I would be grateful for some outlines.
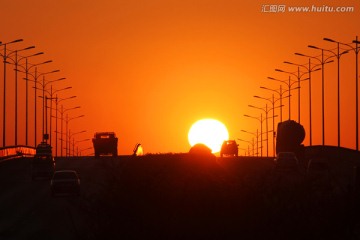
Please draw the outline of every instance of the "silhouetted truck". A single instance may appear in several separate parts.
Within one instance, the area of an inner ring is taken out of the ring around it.
[[[52,155],[52,148],[50,144],[49,146],[49,144],[45,142],[41,142],[38,146],[37,144],[36,151],[36,155]]]
[[[95,157],[97,158],[101,155],[108,155],[117,156],[117,147],[118,139],[115,134],[114,132],[97,132],[92,140],[94,148]]]
[[[295,153],[299,161],[302,161],[304,157],[305,153],[305,149],[303,144],[302,143],[305,138],[305,131],[304,127],[300,124],[293,120],[286,120],[286,121],[278,123],[276,141],[276,152],[277,154],[281,152],[291,152]]]
[[[50,179],[52,176],[54,172],[55,168],[55,161],[53,156],[52,155],[52,147],[48,144],[45,142],[41,142],[36,148],[36,153],[34,157],[32,158],[31,167],[31,173],[32,179],[34,179],[38,177],[46,178]]]

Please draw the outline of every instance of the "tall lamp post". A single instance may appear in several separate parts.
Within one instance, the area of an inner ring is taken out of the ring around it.
[[[266,148],[267,154],[267,158],[268,156],[268,120],[267,122],[268,117],[268,113],[269,111],[267,107],[267,103],[264,110],[264,108],[257,107],[252,105],[248,105],[249,107],[261,110],[265,112],[265,116],[266,122],[265,120],[266,124],[265,122],[266,126],[266,140],[267,150]]]
[[[75,143],[74,143],[75,141],[73,136],[77,134],[85,133],[87,131],[85,130],[73,133],[70,134],[70,129],[69,131],[69,140],[68,138],[69,142],[69,151],[68,149],[69,153],[69,156],[71,156],[71,137],[73,137],[73,153],[72,157],[73,156],[75,155],[75,151],[74,149]]]
[[[67,78],[61,78],[54,80],[45,81],[45,76],[43,76],[42,84],[40,81],[39,84],[41,85],[42,89],[43,106],[43,110],[42,117],[43,117],[42,121],[42,125],[43,141],[45,140],[45,122],[45,113],[46,109],[45,104],[46,99],[45,98],[45,89],[47,85],[52,83],[55,82],[64,80]],[[58,70],[54,70],[53,73],[58,72],[60,71]]]
[[[274,99],[274,94],[272,94],[272,98],[264,98],[256,95],[253,97],[260,99],[262,99],[268,101],[272,104],[272,108],[270,110],[272,109],[273,111],[273,122],[272,126],[273,132],[273,156],[275,157],[276,154],[274,153],[276,152],[275,145],[275,139],[276,135],[275,126],[275,108],[282,108],[282,105],[276,106],[275,107],[275,103],[281,98],[277,99]]]
[[[77,144],[81,142],[90,141],[90,139],[89,138],[81,140],[75,141],[74,139],[76,138],[73,138],[73,156],[75,156],[75,148],[75,144]],[[78,145],[77,148],[77,154],[76,155],[79,156]]]
[[[295,53],[295,55],[301,56],[309,58],[309,62],[310,64],[310,59],[314,59],[320,62],[322,73],[322,113],[322,145],[325,145],[325,132],[324,128],[325,124],[324,109],[324,87],[324,76],[325,64],[327,64],[333,62],[333,60],[328,60],[334,56],[324,58],[324,52],[322,49],[322,53],[321,58],[320,60],[318,57],[309,56],[301,53]],[[309,45],[309,47],[314,47],[310,45]],[[319,66],[318,64],[317,66]],[[310,80],[309,81],[310,83]]]
[[[308,67],[304,65],[294,63],[287,61],[284,62],[284,63],[292,65],[298,66],[298,68],[302,67],[306,69],[308,72],[309,91],[309,133],[310,131],[309,138],[309,145],[312,146],[312,104],[311,99],[312,101],[311,94],[311,73],[317,71],[321,69],[322,68],[318,68],[318,65],[311,66],[311,60],[309,57],[308,66]]]
[[[300,123],[300,92],[300,82],[306,80],[308,80],[308,78],[304,79],[300,79],[307,73],[300,73],[300,67],[298,67],[298,71],[296,72],[290,72],[279,69],[276,69],[274,70],[280,72],[295,76],[297,79],[298,87],[297,85],[298,91],[298,123]]]
[[[360,50],[359,43],[360,45],[360,41],[358,40],[358,36],[356,36],[355,40],[354,40],[351,42],[355,44],[355,47],[351,46],[350,44],[344,43],[330,39],[331,38],[324,38],[324,40],[336,43],[338,44],[338,48],[340,44],[341,45],[347,46],[349,51],[354,51],[355,55],[355,103],[356,127],[355,125],[356,133],[356,149],[358,152],[359,148],[359,128],[358,99],[358,80],[359,76],[358,69],[358,54]],[[347,53],[347,51],[345,51],[341,54]]]
[[[52,102],[57,100],[58,99],[57,94],[55,98],[54,95],[54,94],[65,90],[71,89],[73,87],[67,87],[53,91],[52,84],[50,90],[50,91],[46,89],[44,90],[50,97],[45,96],[45,116],[46,122],[45,124],[46,134],[48,134],[48,126],[47,121],[48,123],[48,116],[47,111],[48,107],[50,110],[49,118],[50,124],[50,132],[49,137],[50,141],[50,145],[52,145],[52,119],[53,117],[52,112],[53,108],[52,106]],[[50,100],[50,108],[47,104],[47,100]],[[56,107],[56,119],[57,117],[57,105]],[[56,123],[56,129],[57,127],[57,121]],[[42,96],[39,97],[42,98]],[[40,88],[39,90],[41,90]],[[75,97],[74,95],[73,97]],[[70,98],[72,98],[71,96]],[[56,130],[57,132],[57,129]]]
[[[337,107],[338,131],[338,146],[339,148],[341,144],[340,141],[340,131],[341,133],[340,126],[340,57],[344,54],[348,53],[348,51],[347,50],[340,53],[340,44],[339,42],[335,42],[337,43],[337,52],[335,52],[332,50],[325,49],[319,48],[315,46],[310,45],[309,47],[312,48],[317,49],[328,52],[333,55],[332,56],[337,58]],[[323,39],[327,41],[333,42],[333,40],[326,38]]]
[[[268,133],[271,132],[271,131],[274,132],[274,128],[270,131],[268,129],[268,120],[269,118],[273,118],[273,122],[274,122],[274,118],[277,116],[274,115],[270,117],[268,117],[268,113],[272,110],[274,110],[274,108],[270,108],[269,110],[266,103],[265,108],[263,108],[251,105],[248,105],[249,107],[257,109],[265,112],[266,131],[266,144],[267,150],[266,148],[267,153],[267,157],[269,156],[268,151],[269,153],[269,149],[268,142],[269,142]],[[278,107],[280,107],[279,105]]]
[[[9,62],[6,63],[14,64],[15,66],[15,102],[14,100],[15,106],[15,124],[14,141],[15,141],[14,145],[17,146],[18,142],[18,118],[18,68],[20,61],[26,58],[22,57],[19,58],[18,53],[22,51],[24,51],[35,48],[35,46],[32,46],[18,50],[10,51],[12,52],[8,53],[7,58],[12,61],[11,63]],[[15,54],[15,59],[12,58],[9,56],[13,54]]]
[[[289,121],[291,118],[291,91],[299,88],[298,86],[296,87],[291,87],[298,81],[292,81],[290,76],[289,75],[288,81],[284,80],[277,79],[272,77],[268,77],[269,80],[277,81],[282,83],[286,85],[289,88],[283,92],[280,92],[280,99],[282,96],[282,94],[288,91],[289,92],[288,107],[289,111],[288,116]],[[260,87],[260,88],[277,92],[277,91],[264,87]],[[280,105],[284,105],[282,103],[282,100],[280,100]],[[281,114],[281,123],[282,121],[282,112]],[[281,89],[281,84],[280,86],[280,91]]]
[[[52,102],[55,101],[55,104],[58,98],[57,93],[55,97],[54,98],[54,94],[59,92],[62,91],[67,90],[72,88],[71,86],[59,89],[52,91],[52,85],[51,85],[50,98],[47,99],[51,99],[50,106],[50,116],[49,114],[50,120],[50,145],[52,145],[52,109],[53,111]],[[57,129],[57,118],[56,120],[56,131]],[[57,115],[57,112],[56,113]]]
[[[66,128],[66,133],[63,133],[63,122],[67,120],[64,117],[64,113],[71,110],[79,109],[81,107],[79,106],[78,106],[70,108],[64,109],[63,105],[61,105],[61,109],[57,110],[56,113],[56,117],[54,118],[62,120],[61,121],[61,128],[60,133],[61,137],[60,148],[60,156],[63,157],[63,141],[66,140],[67,130]],[[58,104],[62,101],[74,98],[77,96],[73,96],[71,97],[58,100],[57,101],[56,105],[56,109],[58,109]],[[57,113],[60,112],[61,115],[60,118],[57,117]],[[58,139],[57,134],[59,133],[56,129],[56,139]],[[56,150],[57,148],[57,141],[59,140],[56,140]],[[64,137],[65,134],[65,139]],[[66,141],[65,142],[66,144]]]
[[[43,52],[39,52],[37,53],[23,57],[25,60],[25,67],[22,65],[20,64],[17,66],[23,68],[23,71],[17,69],[18,72],[22,72],[25,73],[25,79],[28,79],[28,74],[31,68],[42,64],[43,63],[35,64],[29,64],[28,62],[28,58],[44,54]],[[26,81],[25,98],[25,145],[28,146],[28,81]]]
[[[65,118],[66,126],[66,132],[68,135],[66,139],[68,139],[65,141],[69,141],[68,144],[66,142],[66,156],[70,156],[70,138],[71,136],[69,128],[68,129],[69,122],[75,119],[77,119],[85,116],[86,115],[81,115],[74,117],[70,118],[69,119],[68,114],[66,114],[66,120]]]
[[[280,84],[280,90],[273,89],[262,86],[260,86],[260,88],[266,90],[274,92],[278,94],[279,95],[279,99],[278,97],[275,101],[272,101],[268,99],[265,98],[263,98],[272,102],[275,102],[271,104],[273,104],[274,107],[274,103],[279,100],[280,102],[280,107],[279,105],[280,111],[280,122],[282,122],[282,108],[284,105],[282,103],[282,99],[285,98],[290,98],[290,95],[288,95],[284,97],[283,98],[283,94],[287,92],[289,90],[283,91],[282,92],[282,87]],[[257,96],[253,96],[261,99],[262,97]]]
[[[257,151],[256,152],[256,156],[258,156],[259,152],[259,137],[258,128],[256,132],[257,133],[251,132],[249,132],[245,130],[240,130],[243,132],[254,135],[256,138],[256,147]],[[255,156],[255,153],[253,149],[253,153]]]
[[[250,144],[251,146],[252,144],[253,157],[255,153],[253,152],[255,151],[254,148],[255,143],[254,142],[254,138],[252,138],[252,141],[249,141],[238,138],[237,140],[244,142],[246,142]],[[250,157],[250,153],[249,151],[249,155]]]
[[[258,120],[260,123],[260,140],[261,156],[262,158],[263,147],[262,143],[263,144],[262,134],[263,136],[262,124],[264,120],[262,116],[262,112],[260,115],[260,117],[256,117],[245,114],[244,116],[250,118]]]
[[[27,74],[34,78],[32,80],[28,78],[25,78],[25,80],[34,82],[34,91],[35,89],[34,98],[34,145],[36,148],[37,140],[37,89],[36,84],[39,84],[38,78],[42,77],[40,76],[45,76],[45,75],[57,72],[58,71],[51,71],[43,73],[38,74],[37,69],[37,67],[35,67],[35,72],[34,74],[30,73]],[[52,61],[53,60],[49,60],[42,63],[41,64],[51,63]],[[39,63],[38,65],[40,65]]]
[[[27,74],[33,77],[33,81],[28,78],[25,80],[34,82],[34,91],[35,89],[34,98],[34,105],[35,109],[34,114],[34,145],[36,148],[37,136],[37,89],[36,84],[40,84],[39,83],[38,79],[42,76],[44,76],[48,74],[58,72],[56,71],[52,71],[38,74],[37,69],[37,67],[35,67],[35,74],[29,73]],[[41,63],[43,64],[53,62],[50,60],[48,61]]]
[[[89,148],[81,149],[77,149],[77,154],[78,156],[82,156],[82,152],[88,150],[93,149],[93,147],[87,147]]]
[[[7,52],[7,48],[6,50],[7,45],[23,41],[23,39],[19,39],[5,43],[1,43],[0,46],[4,46],[4,50],[2,55],[1,53],[0,55],[3,59],[4,68],[3,77],[3,147],[7,146],[6,145],[6,68],[7,60],[8,56],[12,53],[11,51],[8,55]]]
[[[243,150],[244,152],[244,156],[251,156],[250,155],[250,147],[249,144],[247,150],[246,148],[242,148],[238,147],[238,150]],[[248,152],[248,155],[247,154]]]

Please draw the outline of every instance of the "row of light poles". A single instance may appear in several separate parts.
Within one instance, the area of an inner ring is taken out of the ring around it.
[[[335,52],[332,50],[320,48],[312,45],[307,46],[314,49],[321,50],[323,55],[325,51],[331,54],[331,56],[327,58],[331,58],[336,57],[337,59],[337,121],[338,143],[338,147],[340,147],[341,146],[340,141],[340,96],[340,57],[344,54],[348,53],[349,51],[347,50],[340,52],[340,42],[338,42],[328,38],[324,38],[325,41],[334,42],[338,43],[337,44],[337,51]],[[323,111],[324,113],[324,108]],[[323,118],[324,120],[324,115]]]
[[[16,51],[12,51],[8,52],[7,50],[7,46],[11,44],[17,43],[23,41],[23,39],[18,39],[16,40],[4,43],[0,42],[0,46],[3,46],[4,51],[0,55],[3,59],[4,68],[3,73],[3,80],[4,78],[3,85],[3,147],[5,147],[6,135],[6,64],[8,63],[7,59],[12,55],[16,53],[17,56],[17,52]],[[16,91],[16,98],[17,96],[17,89]],[[17,105],[17,100],[15,100],[15,101]],[[15,136],[16,140],[17,142],[17,138]],[[14,121],[17,122],[17,119]],[[17,132],[17,130],[14,131]]]
[[[340,122],[340,60],[341,56],[352,51],[355,53],[355,98],[356,132],[356,150],[359,151],[359,136],[358,100],[358,79],[359,75],[358,70],[358,65],[359,41],[356,35],[356,39],[351,42],[356,46],[326,38],[322,40],[338,44],[336,49],[325,49],[310,45],[307,47],[321,51],[321,56],[313,56],[300,53],[295,53],[295,55],[308,58],[308,62],[304,64],[298,64],[287,61],[283,62],[286,64],[297,66],[297,72],[291,72],[279,69],[275,69],[275,71],[284,73],[288,75],[288,80],[283,80],[268,77],[268,79],[280,82],[280,90],[270,88],[261,86],[260,88],[271,91],[279,95],[279,99],[280,103],[280,122],[282,122],[282,101],[284,93],[288,91],[288,95],[289,101],[288,105],[289,109],[289,121],[291,118],[291,91],[298,88],[298,121],[300,124],[300,88],[301,90],[300,82],[308,79],[309,87],[309,144],[312,145],[312,92],[311,73],[321,70],[322,74],[321,90],[322,114],[322,145],[325,145],[325,103],[324,99],[325,67],[326,64],[334,62],[333,58],[337,58],[337,121],[338,143],[338,147],[341,147],[340,136],[341,132],[340,131],[341,127]],[[274,110],[275,104],[274,94],[272,94],[272,98],[266,98],[258,96],[253,96],[257,98],[266,100],[271,102]],[[282,84],[286,85],[288,89],[285,91],[282,90]],[[260,122],[262,128],[262,115],[260,115],[260,119],[256,117]],[[291,80],[291,76],[296,76],[297,81]],[[315,59],[319,63],[315,64],[311,60]],[[266,112],[267,106],[264,108],[258,108]],[[273,147],[275,155],[275,138]],[[273,124],[273,131],[275,137],[274,122]],[[304,72],[300,71],[300,67],[304,69]],[[346,48],[341,48],[340,46],[344,46]],[[274,111],[272,116],[275,116]],[[244,116],[248,117],[250,116],[246,115]],[[329,55],[323,54],[328,53]]]
[[[42,141],[46,141],[50,138],[50,146],[52,143],[52,118],[56,119],[56,144],[56,157],[58,153],[57,144],[58,140],[57,131],[58,120],[61,120],[61,127],[64,121],[66,122],[67,130],[69,121],[84,116],[84,114],[73,118],[68,116],[64,117],[64,112],[74,109],[81,108],[79,107],[64,109],[62,104],[61,109],[57,108],[59,103],[65,100],[71,99],[77,97],[75,96],[64,98],[58,97],[58,92],[70,89],[73,87],[67,87],[59,89],[53,89],[53,83],[59,81],[65,80],[67,78],[60,78],[53,80],[47,80],[46,75],[59,72],[59,70],[55,70],[46,72],[38,72],[38,66],[53,62],[51,60],[45,61],[34,64],[29,63],[29,58],[45,54],[42,52],[38,52],[34,54],[30,54],[25,56],[20,56],[18,53],[35,48],[34,46],[13,50],[8,49],[7,45],[18,43],[23,41],[23,39],[18,39],[16,40],[4,43],[0,42],[0,47],[4,48],[0,55],[3,60],[3,82],[4,86],[3,103],[3,132],[2,136],[3,140],[3,147],[5,147],[7,134],[6,129],[6,110],[7,74],[7,64],[13,64],[15,67],[15,124],[15,137],[14,146],[18,145],[18,73],[22,73],[26,76],[22,79],[26,81],[25,92],[25,145],[29,147],[29,123],[28,119],[29,113],[29,82],[33,82],[34,94],[34,144],[36,147],[37,141],[37,97],[42,98],[42,111]],[[53,101],[56,105],[56,115],[54,118],[52,105]],[[70,129],[66,134],[66,139],[70,138]],[[50,122],[50,132],[48,132],[48,118]],[[38,96],[38,91],[42,91],[42,96]],[[58,111],[62,115],[58,118]],[[48,100],[50,100],[50,106],[48,106]],[[48,108],[50,112],[48,115]],[[61,156],[62,152],[62,146],[61,149]],[[66,145],[68,147],[68,141]]]
[[[355,55],[355,116],[356,127],[355,125],[356,132],[355,134],[356,142],[356,150],[359,151],[358,132],[358,96],[358,63],[359,43],[357,35],[356,39],[351,42],[355,44],[355,47],[349,44],[340,42],[329,38],[323,38],[323,40],[334,43],[336,43],[336,50],[330,49],[326,49],[322,48],[312,45],[308,45],[309,48],[315,49],[321,51],[321,60],[317,57],[305,55],[300,53],[295,53],[296,55],[308,57],[310,63],[310,59],[315,59],[320,62],[322,71],[322,144],[325,145],[325,120],[324,94],[324,65],[334,61],[329,59],[336,57],[337,61],[337,122],[337,146],[340,147],[341,145],[341,118],[340,99],[341,101],[340,92],[340,60],[343,55],[349,53],[350,51],[354,51]],[[341,49],[340,45],[346,46],[347,49]],[[330,54],[330,56],[325,55],[324,52]],[[310,133],[311,135],[311,128]]]

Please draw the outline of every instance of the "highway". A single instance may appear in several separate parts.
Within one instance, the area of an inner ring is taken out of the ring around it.
[[[80,197],[52,197],[50,193],[50,185],[49,180],[43,179],[31,180],[30,158],[20,158],[2,163],[0,167],[0,187],[1,191],[0,198],[0,239],[78,239],[80,232],[84,233],[84,223],[83,214],[79,214],[79,209]],[[67,161],[67,163],[62,159],[57,160],[57,169],[66,168],[82,170],[93,167],[86,158],[76,161]],[[87,189],[91,188],[91,181],[86,181],[82,183],[82,191],[86,192]]]
[[[50,191],[50,181],[46,179],[31,180],[31,169],[30,158],[20,158],[0,163],[0,239],[95,239],[102,239],[106,234],[106,221],[112,221],[120,223],[119,230],[126,239],[135,236],[141,238],[148,235],[158,236],[160,235],[173,237],[178,234],[188,237],[188,233],[202,230],[196,234],[201,236],[216,224],[221,223],[221,219],[211,219],[216,215],[222,215],[220,209],[224,208],[231,212],[223,203],[227,200],[234,187],[224,169],[214,162],[200,161],[188,161],[176,156],[151,157],[139,160],[127,156],[120,156],[116,158],[108,157],[97,159],[92,157],[66,158],[56,158],[56,169],[73,169],[78,172],[81,180],[81,193],[79,197],[73,196],[66,196],[52,197]],[[114,169],[119,176],[115,176],[116,185],[108,184]],[[111,195],[105,198],[101,196],[105,188]],[[119,215],[112,215],[113,211],[122,213]],[[98,202],[106,202],[99,206]],[[109,234],[115,233],[113,228]],[[198,220],[203,222],[198,226]],[[111,187],[117,189],[112,192]],[[138,232],[138,227],[143,230]]]
[[[43,179],[31,180],[30,158],[20,158],[0,163],[0,240],[25,239],[108,239],[115,235],[125,239],[142,239],[149,237],[160,239],[222,239],[233,237],[281,239],[285,236],[293,239],[293,232],[297,233],[299,237],[342,236],[346,233],[358,237],[359,222],[355,216],[360,209],[353,207],[345,187],[340,191],[336,184],[325,189],[322,194],[309,183],[301,174],[295,183],[281,181],[284,188],[270,186],[272,162],[265,158],[225,158],[216,160],[189,158],[185,155],[156,155],[144,157],[104,157],[97,159],[91,157],[57,158],[56,169],[74,169],[79,173],[81,181],[81,196],[51,196],[49,180]]]

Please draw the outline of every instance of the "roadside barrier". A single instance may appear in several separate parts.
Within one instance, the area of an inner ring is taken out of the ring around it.
[[[7,159],[25,156],[31,156],[35,155],[36,151],[35,147],[32,147],[20,145],[18,146],[11,146],[0,148],[0,161]]]

